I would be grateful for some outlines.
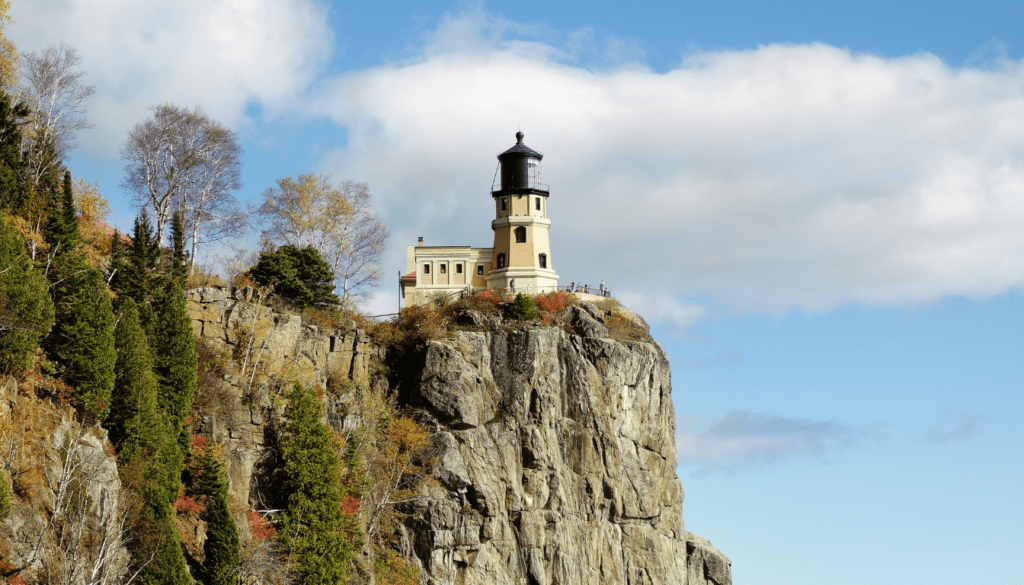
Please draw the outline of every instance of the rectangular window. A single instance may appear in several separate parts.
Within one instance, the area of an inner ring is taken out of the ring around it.
[[[428,264],[424,264],[423,267],[423,274],[426,275],[430,274],[430,265]]]
[[[536,200],[536,210],[540,211],[541,209],[541,201],[540,197],[537,197]]]
[[[456,274],[462,274],[463,272],[463,266],[460,262],[459,264],[456,264]]]
[[[507,200],[504,196],[502,199],[501,197],[501,210],[506,212],[507,208]]]
[[[440,274],[446,274],[446,264],[440,264],[439,266],[439,270]]]
[[[484,266],[482,265],[478,265],[477,268],[477,275],[479,276],[483,276],[484,274]]]

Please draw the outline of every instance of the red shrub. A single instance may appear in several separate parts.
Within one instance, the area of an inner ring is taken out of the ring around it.
[[[546,296],[542,295],[537,297],[537,303],[543,311],[550,312],[557,312],[563,310],[565,307],[565,301],[566,293],[557,292],[553,292]]]
[[[342,512],[350,516],[358,513],[361,506],[361,500],[351,494],[347,494],[341,505]]]
[[[260,540],[272,537],[276,535],[276,531],[271,523],[267,520],[256,510],[252,510],[247,513],[246,517],[250,526],[250,530],[253,537]]]

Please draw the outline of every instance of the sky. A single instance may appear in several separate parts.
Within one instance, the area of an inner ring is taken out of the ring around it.
[[[551,263],[564,283],[606,281],[617,298],[646,317],[671,361],[685,524],[731,557],[736,584],[1024,583],[1024,443],[1021,344],[1024,316],[1024,48],[1017,43],[1024,19],[1020,4],[990,2],[560,2],[474,3],[435,1],[342,4],[297,0],[200,0],[158,1],[14,0],[8,36],[25,52],[64,42],[76,48],[95,94],[88,115],[95,127],[82,133],[69,165],[75,175],[97,182],[114,209],[110,221],[126,231],[134,215],[119,155],[128,131],[162,102],[201,109],[239,134],[244,149],[242,201],[257,203],[276,178],[316,171],[370,184],[376,210],[391,233],[384,274],[404,271],[406,244],[491,246],[491,184],[500,154],[522,129],[527,145],[543,153],[542,181],[550,185]],[[389,275],[364,308],[373,315],[397,309],[396,280]]]

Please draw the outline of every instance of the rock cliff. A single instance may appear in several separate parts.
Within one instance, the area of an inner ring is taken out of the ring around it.
[[[404,401],[423,409],[436,451],[438,485],[428,489],[421,499],[404,504],[410,518],[401,529],[404,554],[415,557],[432,583],[533,585],[618,584],[730,584],[730,561],[705,540],[684,530],[682,516],[683,489],[675,471],[674,419],[668,359],[656,343],[609,340],[601,310],[586,304],[570,308],[570,328],[541,327],[517,331],[460,331],[452,338],[428,341],[423,359],[402,393]],[[468,313],[461,321],[480,324],[480,317]]]

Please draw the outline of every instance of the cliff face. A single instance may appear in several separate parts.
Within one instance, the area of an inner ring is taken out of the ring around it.
[[[426,497],[404,505],[410,514],[402,530],[404,553],[415,556],[434,583],[534,585],[617,584],[730,584],[730,561],[703,539],[684,530],[682,518],[683,488],[675,473],[674,417],[668,360],[658,344],[608,339],[601,310],[586,305],[572,308],[571,333],[553,326],[522,331],[460,332],[453,338],[428,342],[413,388],[405,388],[403,399],[423,407],[436,450],[438,487],[429,488]],[[465,315],[464,322],[479,322],[477,315]]]

